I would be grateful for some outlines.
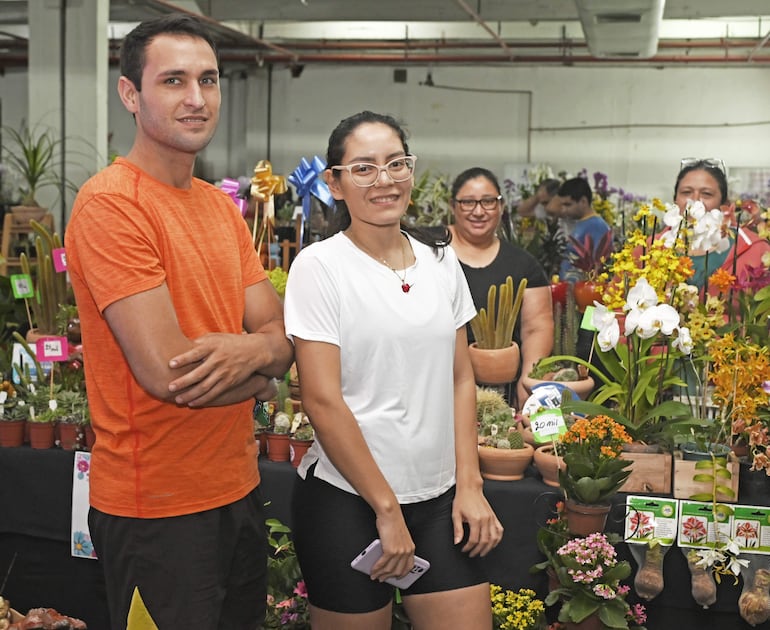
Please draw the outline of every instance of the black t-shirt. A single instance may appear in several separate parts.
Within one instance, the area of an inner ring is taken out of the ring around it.
[[[507,241],[501,240],[498,254],[491,264],[482,268],[471,267],[461,262],[461,266],[468,283],[476,309],[486,308],[489,287],[494,284],[499,285],[504,283],[508,275],[512,276],[515,291],[523,277],[527,279],[527,288],[548,286],[549,282],[541,265],[533,256],[521,248]],[[521,346],[520,327],[520,317],[514,329],[513,339]],[[469,343],[475,341],[469,325],[467,327]]]

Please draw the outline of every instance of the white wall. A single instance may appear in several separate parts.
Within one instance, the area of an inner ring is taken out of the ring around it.
[[[272,72],[271,159],[275,173],[289,175],[303,156],[324,155],[329,133],[341,118],[366,108],[391,114],[405,121],[411,134],[410,149],[419,156],[418,173],[429,168],[453,175],[469,165],[485,165],[502,176],[516,164],[528,161],[549,163],[556,171],[576,172],[581,168],[608,173],[610,184],[635,193],[670,198],[681,157],[722,157],[731,169],[770,168],[770,70],[759,68],[612,68],[603,66],[579,67],[435,67],[432,72],[435,85],[516,92],[473,92],[419,86],[426,76],[426,68],[409,68],[406,84],[393,82],[393,67],[307,66],[297,79],[285,67]],[[223,117],[215,139],[199,160],[200,173],[209,178],[251,174],[254,164],[267,156],[267,111],[268,73],[266,68],[250,70],[244,79],[237,71],[222,79]],[[124,154],[130,147],[134,123],[119,103],[115,90],[117,70],[110,70],[109,130],[113,133],[112,148]],[[25,110],[25,93],[15,72],[0,78],[5,123],[12,124]],[[528,126],[530,97],[531,90],[531,130]]]

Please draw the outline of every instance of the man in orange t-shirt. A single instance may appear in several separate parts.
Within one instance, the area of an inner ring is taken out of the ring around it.
[[[216,49],[200,20],[189,16],[173,15],[140,24],[126,37],[121,54],[120,99],[136,121],[136,135],[131,151],[88,181],[78,194],[66,234],[68,263],[82,326],[87,389],[96,441],[92,454],[89,524],[95,548],[104,569],[112,630],[125,628],[135,587],[158,628],[259,628],[264,616],[267,548],[252,418],[253,399],[267,400],[274,392],[274,379],[286,373],[293,353],[284,333],[281,303],[257,258],[248,230],[232,200],[214,187],[192,176],[195,158],[215,133],[221,100]]]

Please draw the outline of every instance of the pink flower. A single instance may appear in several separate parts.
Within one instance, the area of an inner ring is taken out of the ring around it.
[[[307,592],[305,582],[304,580],[300,580],[293,591],[295,594],[301,597],[307,598]]]
[[[636,604],[632,606],[631,605],[629,613],[633,622],[638,625],[642,625],[646,622],[647,618],[646,611],[645,607],[641,604]]]

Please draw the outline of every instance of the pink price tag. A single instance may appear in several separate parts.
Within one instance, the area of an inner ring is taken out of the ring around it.
[[[56,272],[62,272],[67,271],[67,264],[65,248],[57,248],[52,250],[52,255],[54,267]]]
[[[45,337],[36,341],[35,346],[36,357],[38,361],[66,361],[68,358],[68,342],[66,337]]]

